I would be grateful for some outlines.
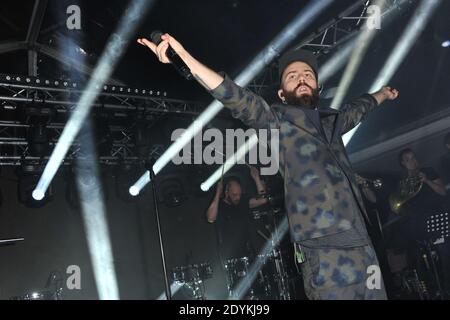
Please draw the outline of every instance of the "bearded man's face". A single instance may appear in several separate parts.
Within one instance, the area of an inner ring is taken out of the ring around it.
[[[290,64],[283,72],[281,80],[281,88],[278,92],[280,99],[290,105],[296,105],[314,108],[318,106],[319,98],[319,91],[315,74],[311,67],[307,64],[300,61],[297,61]]]

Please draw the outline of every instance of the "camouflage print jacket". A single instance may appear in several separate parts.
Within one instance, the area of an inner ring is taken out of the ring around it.
[[[279,160],[280,172],[284,178],[285,200],[292,240],[298,242],[320,238],[362,228],[365,232],[362,214],[366,215],[363,202],[341,136],[352,129],[365,118],[369,111],[377,106],[376,100],[369,94],[364,95],[337,111],[332,109],[325,109],[328,116],[316,121],[311,116],[318,111],[280,104],[270,106],[260,97],[249,90],[238,86],[226,75],[225,80],[215,89],[209,92],[217,99],[223,103],[225,107],[231,110],[232,115],[254,129],[279,129],[280,144],[279,149]],[[325,134],[321,134],[321,128],[316,122],[320,120]]]

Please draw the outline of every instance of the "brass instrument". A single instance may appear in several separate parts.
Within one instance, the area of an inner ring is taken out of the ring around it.
[[[373,186],[376,189],[381,189],[383,186],[383,180],[380,178],[376,178],[378,179],[370,180],[362,177],[363,181],[362,185],[365,187]]]
[[[401,180],[397,189],[394,193],[389,196],[389,202],[391,210],[396,213],[399,214],[402,207],[406,202],[413,198],[421,191],[423,184],[421,177],[418,175],[413,175]]]

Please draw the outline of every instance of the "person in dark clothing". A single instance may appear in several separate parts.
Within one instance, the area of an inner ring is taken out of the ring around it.
[[[216,228],[219,247],[222,259],[228,259],[248,256],[254,249],[249,236],[250,223],[251,219],[250,213],[250,209],[258,207],[267,203],[267,199],[260,197],[249,197],[243,194],[240,182],[236,178],[232,178],[227,181],[224,193],[222,197],[223,189],[223,184],[221,180],[218,185],[215,196],[208,209],[207,214],[207,221],[215,224]],[[266,192],[265,186],[260,177],[258,170],[252,166],[250,171],[257,188],[259,195],[264,195]]]
[[[286,52],[279,60],[279,73],[280,85],[278,93],[280,103],[270,105],[263,98],[232,81],[226,74],[216,72],[197,61],[176,39],[164,33],[158,46],[143,37],[137,42],[147,47],[164,63],[171,63],[165,54],[170,45],[191,71],[194,78],[227,108],[231,110],[231,115],[251,127],[279,133],[279,155],[278,168],[284,180],[285,192],[285,204],[291,239],[306,258],[301,265],[305,289],[309,299],[386,299],[381,274],[369,275],[368,270],[379,265],[363,221],[366,213],[341,136],[353,129],[384,101],[397,99],[399,91],[387,85],[376,92],[364,94],[350,103],[343,105],[339,111],[329,108],[319,108],[320,92],[317,60],[312,52],[300,49]],[[376,280],[375,286],[367,284],[372,278]]]
[[[233,177],[228,179],[225,185],[225,192],[223,192],[223,181],[219,182],[217,187],[215,196],[207,211],[207,221],[215,225],[217,239],[219,260],[227,278],[228,294],[233,295],[233,290],[238,281],[244,277],[250,264],[255,257],[257,248],[253,236],[253,226],[251,219],[251,209],[261,206],[267,203],[267,199],[261,196],[266,193],[265,185],[261,179],[258,170],[254,167],[250,167],[250,172],[257,189],[258,197],[253,197],[243,194],[241,184],[239,180]]]
[[[412,149],[408,148],[401,151],[399,155],[399,160],[401,164],[406,170],[406,176],[400,181],[398,194],[407,195],[405,199],[399,202],[401,205],[397,211],[402,217],[403,221],[399,221],[400,227],[399,237],[402,239],[401,244],[407,251],[409,263],[412,266],[420,269],[423,261],[423,249],[426,242],[434,243],[440,235],[429,233],[427,229],[427,221],[434,215],[446,213],[446,190],[442,180],[434,169],[430,167],[421,167],[416,155]],[[450,270],[449,259],[449,244],[450,240],[448,237],[443,244],[435,245],[440,255],[442,270]],[[442,276],[447,277],[444,272]]]
[[[402,182],[403,184],[403,189],[408,188],[415,184],[421,185],[418,192],[403,204],[401,208],[400,207],[401,214],[414,216],[415,217],[419,216],[424,217],[435,211],[444,209],[444,207],[446,192],[445,186],[442,180],[434,169],[430,167],[421,167],[413,150],[408,148],[401,151],[399,158],[400,163],[406,170],[406,176],[400,183],[399,188],[402,188]]]

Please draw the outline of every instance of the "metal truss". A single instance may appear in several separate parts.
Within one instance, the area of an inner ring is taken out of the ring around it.
[[[29,103],[39,104],[40,103],[51,106],[59,113],[69,112],[74,109],[81,96],[84,91],[78,83],[60,80],[52,80],[26,76],[19,76],[0,74],[0,105],[3,107],[16,108],[21,105]],[[163,113],[177,113],[197,115],[201,112],[204,107],[199,102],[171,99],[167,97],[167,93],[154,90],[141,89],[111,85],[104,85],[93,107],[119,111],[141,111],[158,114]]]
[[[27,139],[27,130],[31,126],[11,121],[0,121],[0,166],[18,166],[25,163],[29,165],[39,165],[44,164],[48,161],[49,157],[38,157],[30,155],[29,150],[29,143]],[[111,126],[110,128],[112,137],[111,146],[107,154],[98,156],[99,163],[107,165],[128,164],[136,164],[141,163],[151,157],[159,157],[165,149],[165,146],[156,144],[149,147],[149,153],[144,157],[140,156],[136,151],[136,146],[133,140],[133,132],[129,128],[118,126]],[[52,137],[49,142],[50,149],[54,148],[63,130],[63,124],[50,123],[46,127],[48,131],[48,135]],[[70,165],[76,159],[83,156],[80,154],[81,146],[79,142],[75,141],[72,145],[64,161],[63,165]]]
[[[361,0],[350,6],[335,18],[330,21],[296,45],[291,47],[295,49],[304,48],[313,52],[318,57],[327,55],[334,51],[356,35],[365,24],[367,18],[366,14],[367,8],[375,1]],[[263,95],[265,90],[270,90],[278,87],[279,83],[278,74],[278,63],[274,62],[265,68],[260,75],[253,80],[247,87],[258,94]],[[386,4],[380,16],[383,17],[394,10],[398,10],[406,3],[410,3],[412,0],[386,0]]]
[[[62,80],[53,80],[27,76],[0,75],[0,165],[19,165],[25,161],[35,163],[44,163],[49,159],[33,157],[29,155],[28,130],[34,124],[33,120],[37,117],[45,122],[45,126],[51,139],[50,144],[51,148],[57,142],[62,132],[68,117],[74,109],[84,91],[79,84]],[[136,147],[134,139],[134,129],[136,121],[145,122],[149,126],[165,115],[172,114],[197,115],[204,109],[204,105],[197,102],[172,99],[167,97],[167,93],[161,91],[105,85],[102,89],[95,102],[92,110],[94,117],[98,116],[106,121],[112,138],[112,146],[109,154],[100,156],[99,161],[104,164],[135,163],[143,160],[136,152]],[[79,156],[80,144],[75,141],[64,162],[69,163]],[[151,145],[146,157],[161,155],[165,147],[161,145]]]
[[[43,55],[74,68],[80,72],[88,75],[92,74],[94,67],[90,65],[74,59],[60,51],[38,42],[38,38],[41,33],[41,28],[43,20],[47,11],[48,0],[35,0],[33,10],[30,19],[26,39],[19,41],[7,42],[0,44],[0,54],[3,53],[13,52],[19,50],[27,50],[28,54],[28,76],[38,76],[38,55]],[[108,80],[112,85],[125,85],[122,81],[113,78]]]
[[[29,125],[11,121],[0,121],[0,166],[18,166],[24,164],[37,166],[44,164],[48,161],[49,157],[38,157],[30,155],[29,150],[29,143],[27,139],[27,129],[31,127]],[[108,165],[127,164],[138,164],[152,157],[158,157],[165,151],[165,146],[156,144],[152,145],[149,149],[148,153],[145,157],[139,156],[136,150],[136,146],[133,140],[133,132],[129,128],[118,126],[110,126],[112,139],[111,146],[107,155],[100,155],[98,158],[100,164]],[[63,124],[51,123],[46,126],[48,131],[48,135],[52,137],[49,142],[50,149],[54,148],[63,130]],[[71,165],[75,159],[84,157],[80,154],[81,146],[79,142],[75,141],[72,145],[67,155],[64,160],[63,165]]]

